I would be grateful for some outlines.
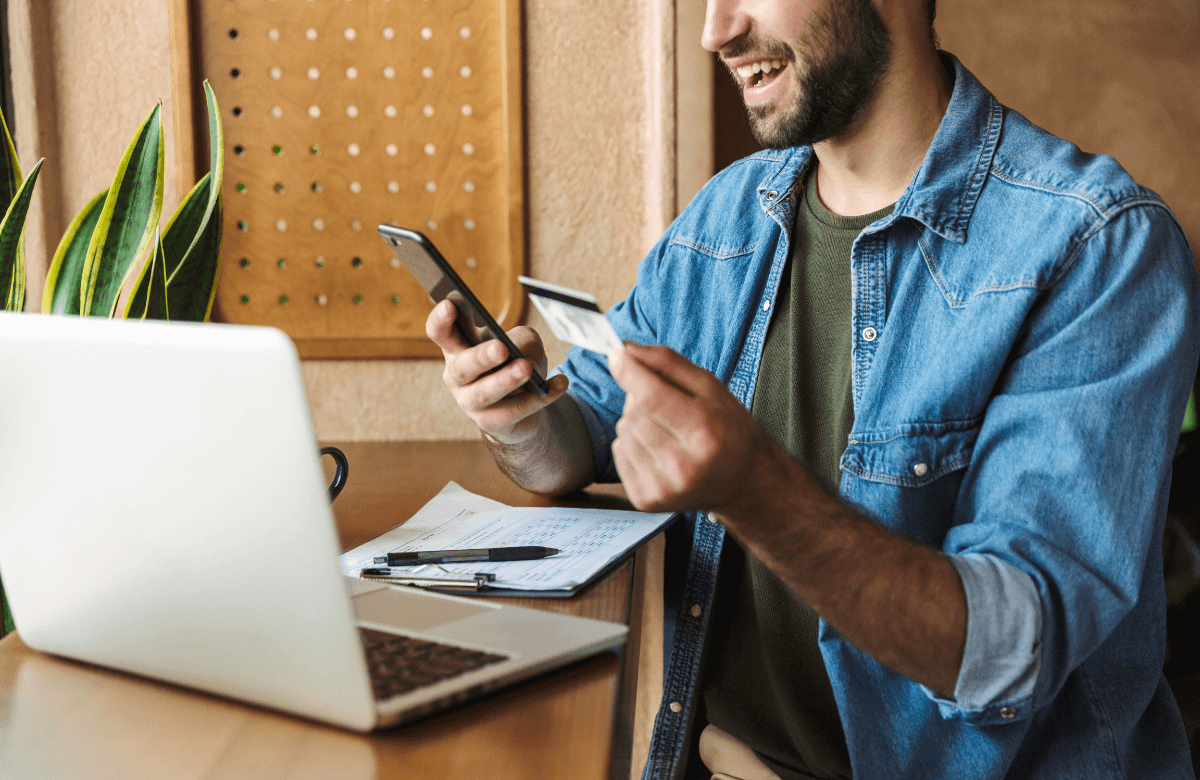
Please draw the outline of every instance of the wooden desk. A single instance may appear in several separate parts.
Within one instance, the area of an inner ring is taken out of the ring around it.
[[[87,778],[221,778],[337,778],[341,780],[384,778],[603,778],[628,776],[628,754],[613,751],[614,733],[622,705],[622,662],[611,653],[414,725],[366,737],[166,685],[32,652],[15,634],[0,641],[0,777],[83,780]],[[409,517],[451,479],[472,491],[515,505],[548,505],[548,501],[518,488],[501,475],[479,442],[410,443],[338,443],[350,459],[350,482],[334,505],[343,550],[359,545]],[[622,622],[631,620],[633,566],[628,563],[575,599],[506,599],[527,606]],[[600,488],[577,500],[590,506],[628,507],[617,491]],[[632,663],[624,681],[632,691],[638,664]],[[637,658],[636,636],[625,657]]]

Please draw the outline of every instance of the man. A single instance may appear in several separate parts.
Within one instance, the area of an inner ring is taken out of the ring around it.
[[[1157,195],[1135,184],[1110,158],[1086,155],[1001,106],[954,58],[935,49],[933,0],[709,0],[703,44],[719,54],[741,85],[754,130],[768,150],[731,166],[708,183],[642,263],[635,288],[608,315],[627,347],[607,357],[573,349],[544,399],[516,392],[531,370],[525,360],[487,374],[507,357],[497,341],[468,349],[453,329],[450,304],[435,308],[426,329],[446,354],[445,382],[508,474],[530,490],[556,494],[619,477],[637,508],[687,512],[686,571],[670,572],[664,689],[646,777],[820,778],[1192,777],[1180,715],[1161,673],[1164,649],[1164,596],[1160,549],[1172,455],[1197,357],[1196,276],[1182,230]],[[518,327],[510,334],[525,354],[545,363],[537,333]]]

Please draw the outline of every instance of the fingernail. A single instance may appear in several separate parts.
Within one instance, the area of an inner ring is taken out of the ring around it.
[[[498,342],[494,342],[489,348],[489,357],[493,360],[500,360],[503,356],[503,351],[502,347]]]

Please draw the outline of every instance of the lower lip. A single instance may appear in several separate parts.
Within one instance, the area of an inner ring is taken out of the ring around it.
[[[781,98],[784,88],[785,77],[791,65],[785,65],[777,74],[771,82],[763,86],[750,87],[748,83],[743,89],[743,97],[746,105],[757,105]]]

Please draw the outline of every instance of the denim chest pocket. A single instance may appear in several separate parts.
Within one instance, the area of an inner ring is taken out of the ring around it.
[[[721,261],[753,255],[757,248],[753,245],[741,245],[738,241],[718,240],[703,240],[699,238],[677,237],[670,241],[670,247],[680,247],[692,250],[714,260]]]
[[[965,468],[970,461],[983,418],[937,423],[903,424],[889,430],[854,432],[840,461],[842,470],[868,481],[902,487],[922,487],[947,474]]]

